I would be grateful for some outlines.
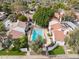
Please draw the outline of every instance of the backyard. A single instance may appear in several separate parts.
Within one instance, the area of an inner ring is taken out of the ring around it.
[[[59,46],[55,48],[55,49],[48,52],[50,56],[51,55],[56,55],[61,54],[65,54],[63,47]]]

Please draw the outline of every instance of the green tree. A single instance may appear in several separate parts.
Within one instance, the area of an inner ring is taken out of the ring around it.
[[[23,21],[27,21],[27,17],[23,15],[22,15],[18,17],[19,20],[25,22]]]
[[[42,52],[42,47],[44,43],[44,39],[40,36],[38,36],[37,40],[34,42],[33,42],[31,47],[36,54],[41,54]]]
[[[77,2],[73,4],[72,8],[74,8],[79,10],[79,2]]]
[[[12,38],[9,36],[8,36],[6,37],[6,34],[5,32],[1,32],[0,35],[2,37],[4,38],[2,38],[1,37],[0,43],[2,43],[2,47],[5,49],[9,49],[12,43]],[[5,38],[3,37],[5,37],[7,38]]]
[[[17,38],[17,39],[13,41],[14,48],[17,49],[24,48],[28,48],[28,37],[27,36],[23,36],[19,38]]]
[[[75,30],[74,31],[69,33],[69,34],[65,39],[65,44],[68,44],[69,46],[70,47],[75,51],[73,52],[79,54],[79,32],[78,34],[79,30],[77,30],[79,29]]]
[[[11,39],[7,38],[3,41],[2,40],[2,45],[4,49],[9,49],[9,47],[10,47],[12,43]]]
[[[28,37],[26,36],[21,36],[23,37],[19,38],[20,46],[21,48],[28,47]]]
[[[78,0],[68,0],[68,2],[67,2],[69,6],[72,6],[78,2],[79,2]]]
[[[54,3],[53,8],[56,10],[60,9],[69,10],[70,9],[68,5],[64,3],[60,2],[58,3]]]
[[[11,13],[10,4],[8,3],[3,3],[2,6],[2,10],[7,13]]]
[[[5,30],[5,29],[4,25],[2,21],[0,21],[0,32]]]
[[[7,18],[12,21],[12,22],[17,21],[17,15],[15,14],[10,14]]]
[[[19,51],[20,47],[20,44],[19,39],[15,39],[17,40],[13,40],[12,44],[14,45],[14,49],[18,49]]]
[[[69,16],[67,15],[63,17],[63,20],[66,21],[74,21],[76,19],[72,16]]]
[[[0,11],[2,11],[2,5],[0,3]]]
[[[42,27],[47,27],[51,17],[53,15],[54,11],[54,10],[49,7],[50,8],[42,7],[38,7],[38,9],[34,15],[33,14],[33,19],[36,23],[37,24]]]
[[[26,3],[18,1],[19,2],[15,2],[11,4],[11,10],[16,13],[21,13],[19,12],[23,11],[27,10],[28,6]]]

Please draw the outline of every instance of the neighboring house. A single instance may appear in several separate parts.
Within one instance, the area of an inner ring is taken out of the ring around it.
[[[7,35],[11,35],[13,39],[16,39],[23,35],[25,35],[25,32],[26,22],[23,22],[18,20],[17,22],[11,24],[13,25],[9,28],[11,29],[9,30]]]
[[[2,20],[6,18],[6,13],[4,12],[0,12],[0,20]]]
[[[64,45],[64,39],[67,34],[71,31],[72,31],[77,28],[79,27],[77,26],[73,23],[68,21],[60,22],[55,18],[55,20],[53,17],[52,21],[49,22],[49,30],[53,35],[53,41],[55,41],[60,45]]]
[[[55,19],[55,20],[50,21],[49,24],[49,31],[51,31],[53,35],[53,38],[52,39],[57,43],[62,46],[64,45],[64,39],[65,37],[64,30],[61,23]]]
[[[15,30],[11,30],[9,33],[9,36],[10,34],[12,38],[15,39],[19,38],[25,34],[23,33]]]
[[[69,21],[65,21],[63,22],[62,22],[65,26],[72,29],[73,30],[77,28],[78,28],[75,24]]]

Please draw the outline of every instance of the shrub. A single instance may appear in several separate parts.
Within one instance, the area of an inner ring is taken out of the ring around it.
[[[27,17],[23,15],[22,15],[18,17],[19,20],[24,22],[27,21]]]
[[[36,23],[37,24],[42,27],[47,27],[50,19],[54,11],[52,8],[48,7],[49,8],[43,7],[38,7],[38,9],[34,15],[33,14],[33,19]]]

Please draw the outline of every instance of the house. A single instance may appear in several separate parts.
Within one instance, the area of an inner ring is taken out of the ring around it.
[[[60,45],[63,46],[64,44],[65,32],[64,34],[65,31],[62,26],[62,25],[58,20],[54,19],[53,20],[49,22],[49,32],[50,30],[53,35],[53,38],[52,36],[53,41],[54,41]]]
[[[6,13],[4,12],[0,12],[0,20],[2,20],[6,18]]]
[[[65,21],[61,22],[59,21],[55,18],[53,18],[52,21],[49,22],[49,32],[53,34],[53,38],[52,36],[53,41],[55,41],[60,45],[64,45],[64,39],[67,34],[71,31],[72,31],[77,28],[79,27],[77,26],[73,23],[69,21]]]
[[[25,32],[26,22],[23,22],[18,20],[17,22],[11,24],[13,25],[9,28],[11,29],[9,30],[7,35],[11,35],[13,39],[16,39],[20,37],[21,36],[25,35]]]
[[[12,38],[15,39],[19,38],[23,35],[25,34],[23,33],[15,30],[11,30],[9,33],[9,36],[10,34]]]
[[[72,29],[73,30],[77,28],[78,28],[75,24],[69,21],[65,21],[61,23],[66,24],[64,25]]]

